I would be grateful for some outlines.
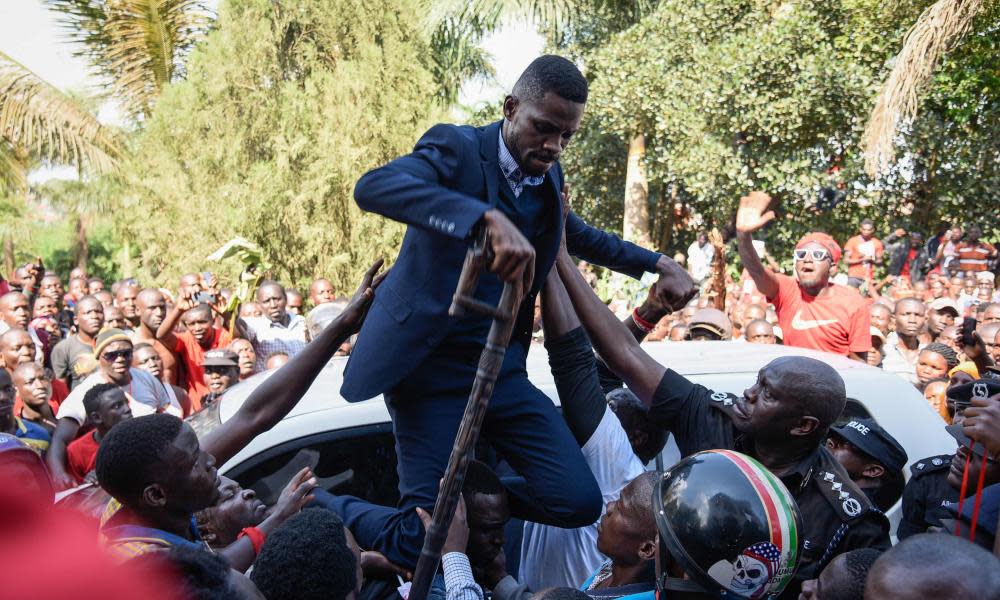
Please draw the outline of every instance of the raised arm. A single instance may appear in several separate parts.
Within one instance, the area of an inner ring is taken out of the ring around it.
[[[366,173],[357,183],[354,193],[355,199],[360,208],[415,227],[462,240],[471,239],[480,225],[487,229],[494,258],[489,268],[505,281],[525,280],[525,289],[530,288],[535,255],[533,246],[504,214],[478,198],[448,186],[473,164],[479,170],[480,161],[471,161],[465,156],[469,143],[455,126],[439,124],[430,129],[417,143],[412,153]]]
[[[186,288],[182,288],[179,292],[177,300],[173,308],[166,315],[155,333],[156,339],[160,341],[164,346],[173,351],[177,343],[177,339],[174,333],[176,325],[181,316],[196,305],[192,296],[191,291]]]
[[[253,391],[233,417],[201,439],[201,448],[214,456],[218,464],[223,464],[238,452],[257,436],[277,424],[305,394],[319,373],[343,342],[359,329],[377,288],[386,274],[376,275],[384,262],[379,258],[367,272],[359,288],[343,312],[335,319],[311,342],[285,365]]]
[[[649,406],[653,393],[661,380],[665,369],[641,349],[639,343],[632,334],[608,309],[594,293],[577,269],[566,251],[561,249],[556,261],[556,267],[577,314],[585,327],[598,352],[609,367],[623,379],[634,393]]]
[[[556,269],[551,269],[542,292],[543,324],[545,331],[545,343],[552,372],[561,404],[563,416],[580,447],[585,445],[600,423],[607,408],[606,398],[599,381],[596,362],[591,345],[582,327]]]
[[[742,262],[754,281],[759,291],[768,298],[773,298],[777,295],[779,288],[778,280],[774,273],[762,263],[752,243],[752,233],[762,228],[775,217],[774,211],[767,210],[772,198],[764,192],[755,191],[741,198],[736,220],[737,237],[739,254]]]

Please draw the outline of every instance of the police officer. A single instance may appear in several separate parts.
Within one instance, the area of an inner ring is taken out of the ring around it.
[[[907,455],[899,442],[872,419],[854,419],[843,425],[831,428],[830,435],[827,440],[827,447],[848,473],[852,480],[881,511],[887,511],[900,499],[905,482],[903,469],[907,461]]]
[[[815,578],[829,560],[837,554],[861,547],[889,548],[888,521],[857,486],[825,446],[829,429],[847,404],[844,381],[832,367],[820,361],[802,356],[777,358],[759,371],[756,383],[741,396],[710,390],[659,364],[643,350],[628,329],[613,316],[579,274],[569,257],[562,252],[556,264],[577,312],[597,350],[607,364],[650,409],[650,418],[674,435],[682,457],[707,449],[731,449],[752,456],[778,477],[796,499],[803,516],[803,555],[795,579],[784,594],[797,593],[801,580]]]
[[[989,397],[1000,392],[1000,381],[982,379],[977,381],[953,387],[947,391],[949,399],[954,401],[957,408],[954,423],[945,429],[957,440],[959,446],[956,453],[925,458],[911,465],[911,478],[903,490],[902,516],[897,531],[897,537],[901,540],[912,535],[925,532],[932,527],[941,527],[942,520],[950,517],[945,504],[958,501],[965,467],[969,453],[974,454],[969,461],[967,497],[973,494],[977,483],[984,450],[982,445],[977,443],[971,451],[972,441],[961,431],[961,412],[976,396]],[[984,486],[1000,482],[1000,465],[991,459],[987,459]]]

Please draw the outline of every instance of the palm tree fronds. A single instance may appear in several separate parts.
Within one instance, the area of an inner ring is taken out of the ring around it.
[[[214,19],[203,0],[45,0],[46,4],[61,15],[59,20],[68,39],[78,45],[77,55],[86,58],[100,74],[107,78],[113,91],[133,118],[140,118],[148,114],[164,85],[182,76],[185,59],[195,44],[204,37]]]
[[[100,173],[116,172],[120,144],[116,134],[104,126],[78,104],[6,54],[0,52],[0,143],[5,144],[0,150],[0,172],[8,184],[23,186],[24,159],[30,154],[58,162],[69,163]],[[19,164],[21,175],[16,175]]]
[[[921,91],[930,80],[942,57],[957,45],[970,28],[974,19],[983,7],[983,0],[939,0],[924,11],[907,34],[892,70],[884,83],[877,97],[862,139],[866,170],[873,177],[889,166],[894,158],[894,142],[899,124],[916,116],[919,107]]]

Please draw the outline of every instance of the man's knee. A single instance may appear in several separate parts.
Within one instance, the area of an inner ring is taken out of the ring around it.
[[[567,528],[576,528],[591,525],[599,519],[603,510],[603,501],[601,492],[594,478],[590,476],[573,482],[572,486],[566,489],[565,493],[551,500],[546,503],[546,510],[550,515],[555,525]]]

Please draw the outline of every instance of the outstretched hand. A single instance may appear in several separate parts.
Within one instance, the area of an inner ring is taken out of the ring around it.
[[[772,199],[767,193],[759,191],[752,191],[749,195],[741,197],[736,219],[736,230],[740,233],[750,233],[760,229],[776,217],[773,210],[768,210]]]
[[[650,293],[655,295],[659,304],[665,308],[665,312],[681,310],[698,293],[698,288],[688,272],[675,261],[664,255],[657,260],[656,271],[659,275],[659,279],[655,283]]]
[[[305,467],[295,475],[282,491],[277,502],[271,512],[271,516],[279,518],[283,521],[298,513],[309,502],[315,498],[310,493],[317,487],[317,481],[309,467]]]
[[[466,513],[466,507],[464,496],[460,496],[453,519],[449,527],[447,537],[442,549],[442,555],[452,552],[465,553],[468,542],[469,532]],[[423,509],[418,507],[416,511],[424,527],[425,532],[429,531],[432,521],[432,516]]]
[[[360,329],[369,308],[374,298],[375,291],[388,274],[388,270],[382,273],[378,273],[384,263],[384,259],[378,258],[366,272],[359,287],[344,310],[338,318],[348,325],[351,333],[355,333]]]

